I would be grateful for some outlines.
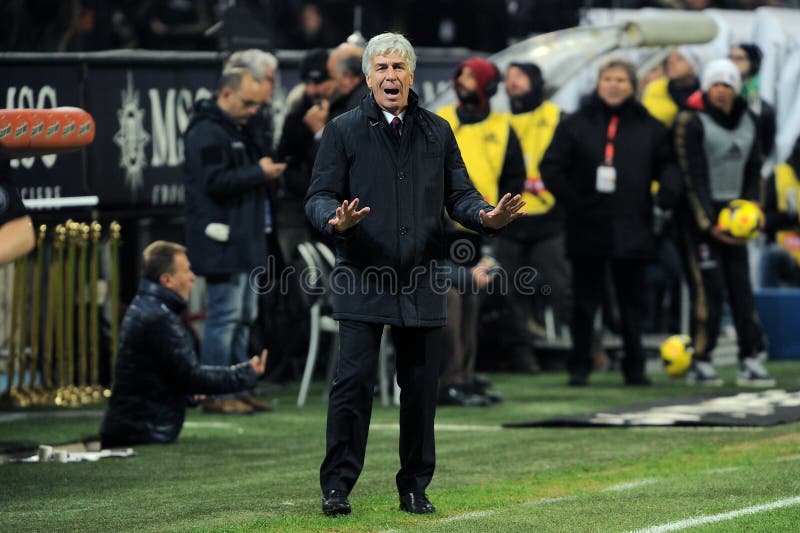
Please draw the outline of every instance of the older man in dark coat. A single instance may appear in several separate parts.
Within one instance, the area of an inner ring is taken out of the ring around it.
[[[419,107],[417,95],[410,91],[416,60],[414,50],[403,36],[389,33],[376,36],[367,44],[362,65],[371,93],[362,100],[361,105],[330,122],[324,130],[304,208],[314,227],[335,239],[337,264],[331,281],[334,294],[334,317],[340,321],[340,358],[329,401],[326,456],[321,467],[322,510],[329,515],[350,513],[349,495],[363,467],[379,347],[384,324],[390,324],[396,349],[397,378],[401,389],[400,428],[400,469],[396,477],[401,509],[411,513],[427,513],[435,511],[425,493],[435,467],[434,422],[440,354],[443,344],[442,327],[446,321],[446,285],[440,283],[440,261],[445,258],[445,236],[442,218],[444,208],[454,220],[473,230],[491,234],[519,216],[520,196],[504,195],[495,208],[483,200],[470,181],[450,126],[442,119]]]

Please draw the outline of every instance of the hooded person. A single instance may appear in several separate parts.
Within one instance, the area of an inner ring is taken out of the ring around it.
[[[704,56],[698,46],[679,46],[667,57],[665,71],[666,75],[651,82],[646,86],[642,95],[641,102],[650,113],[667,127],[671,127],[678,112],[685,107],[687,99],[701,87],[699,82],[704,63]]]
[[[498,248],[498,258],[501,263],[513,270],[523,266],[533,267],[541,274],[540,281],[549,284],[553,291],[553,299],[533,298],[529,295],[513,292],[515,312],[521,317],[516,319],[530,324],[532,320],[539,324],[545,324],[546,304],[551,307],[559,326],[569,324],[571,313],[571,303],[570,264],[566,257],[563,227],[564,223],[564,212],[556,203],[554,196],[544,185],[539,170],[539,164],[551,141],[556,128],[561,118],[561,111],[557,105],[544,98],[544,79],[540,68],[535,63],[511,62],[505,72],[505,88],[510,104],[509,120],[520,141],[526,165],[526,178],[523,195],[527,203],[523,208],[528,215],[502,234],[503,243]]]
[[[739,93],[747,102],[750,109],[757,117],[758,135],[761,146],[762,154],[766,157],[771,154],[775,144],[776,124],[775,110],[771,105],[760,97],[760,70],[763,58],[763,54],[760,48],[754,43],[739,43],[731,48],[729,57],[738,68],[742,78],[742,86]]]
[[[494,64],[484,58],[471,58],[458,65],[453,75],[453,85],[458,100],[457,104],[443,107],[436,112],[448,121],[462,150],[462,155],[473,184],[488,202],[495,202],[506,192],[518,193],[522,191],[525,176],[524,161],[518,137],[511,127],[508,117],[491,110],[490,99],[496,92],[501,79],[500,72]]]
[[[472,183],[487,202],[495,202],[506,193],[516,194],[522,192],[525,180],[525,163],[518,137],[511,126],[509,116],[492,110],[490,100],[496,92],[501,81],[500,71],[494,64],[484,58],[471,58],[458,65],[453,74],[453,87],[457,97],[457,103],[437,110],[437,114],[444,118],[450,125],[460,148],[465,165]],[[508,354],[507,360],[521,371],[523,364],[533,371],[534,362],[526,329],[521,324],[497,337],[507,342],[506,346],[498,347],[499,352]],[[478,250],[481,246],[481,239],[460,229],[459,239],[470,239]],[[465,326],[452,334],[458,336],[467,335],[472,327],[477,328],[477,323],[472,326]],[[448,391],[455,383],[445,383],[444,378],[439,391]]]

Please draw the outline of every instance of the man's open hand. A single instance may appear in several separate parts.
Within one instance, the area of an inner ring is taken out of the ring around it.
[[[526,204],[521,199],[521,195],[517,194],[512,198],[510,193],[506,193],[500,200],[495,208],[488,213],[482,210],[479,213],[481,224],[485,227],[496,230],[502,228],[512,221],[525,215],[525,213],[519,210]]]
[[[352,202],[344,201],[336,210],[334,218],[330,219],[327,223],[333,226],[336,232],[344,232],[359,223],[370,211],[370,207],[365,207],[361,210],[357,210],[359,199],[355,198]]]
[[[258,355],[254,356],[250,359],[250,363],[257,376],[260,376],[264,374],[266,366],[268,351],[267,349],[263,349],[261,354],[259,357]]]

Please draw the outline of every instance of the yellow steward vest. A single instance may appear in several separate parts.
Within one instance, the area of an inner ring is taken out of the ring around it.
[[[795,201],[800,206],[800,182],[793,168],[787,162],[776,166],[775,171],[775,184],[778,210],[785,212],[787,209],[787,198],[790,194],[795,196]],[[800,234],[795,231],[787,231],[776,231],[776,241],[785,249],[789,252],[798,264],[800,264]]]
[[[555,198],[545,187],[540,175],[539,164],[552,139],[560,117],[560,108],[555,104],[549,101],[544,101],[541,105],[531,112],[516,114],[507,113],[512,127],[519,138],[526,165],[526,182],[522,197],[526,204],[521,210],[533,215],[539,215],[550,211],[555,204]]]
[[[642,95],[641,102],[651,115],[663,123],[667,128],[671,128],[679,110],[677,105],[672,99],[667,89],[669,79],[666,76],[655,79],[646,86]]]
[[[491,111],[485,120],[472,124],[461,124],[457,116],[455,104],[438,109],[437,114],[448,121],[453,131],[462,155],[468,173],[473,184],[486,201],[495,206],[499,199],[498,184],[502,171],[506,153],[510,126],[507,116]]]

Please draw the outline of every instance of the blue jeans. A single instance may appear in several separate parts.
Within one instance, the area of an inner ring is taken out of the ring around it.
[[[222,278],[217,277],[207,278],[207,313],[201,350],[201,361],[203,365],[229,366],[249,360],[248,348],[250,328],[257,316],[257,293],[249,285],[249,273],[238,273]]]

